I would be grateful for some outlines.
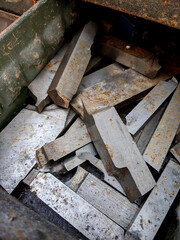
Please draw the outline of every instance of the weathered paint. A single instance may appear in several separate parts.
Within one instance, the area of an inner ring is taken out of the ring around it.
[[[2,113],[0,116],[0,125],[4,125],[7,121],[7,117],[12,117],[15,113],[16,104],[14,103],[23,90],[35,77],[55,53],[62,45],[64,38],[65,29],[70,28],[76,17],[76,13],[74,12],[75,6],[75,1],[41,0],[8,27],[7,29],[0,34],[0,43],[1,47],[0,56],[0,104]]]
[[[176,0],[170,0],[172,1],[164,0],[150,0],[152,1],[146,0],[108,0],[110,1],[104,0],[83,0],[81,1],[88,2],[106,7],[136,16],[140,17],[163,24],[179,29],[180,29],[180,1]]]

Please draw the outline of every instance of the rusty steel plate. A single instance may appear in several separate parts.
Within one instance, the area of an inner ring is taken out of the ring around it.
[[[136,16],[141,17],[145,19],[153,21],[179,29],[180,29],[180,1],[178,0],[150,0],[152,1],[146,0],[108,0],[110,1],[104,0],[83,0],[81,1],[87,2],[106,7]]]

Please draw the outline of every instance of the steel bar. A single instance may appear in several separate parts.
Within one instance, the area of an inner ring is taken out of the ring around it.
[[[0,3],[0,9],[2,9],[9,12],[12,12],[19,15],[23,14],[25,12],[31,7],[35,4],[35,0],[7,0],[9,1],[5,0],[1,0]]]
[[[0,47],[1,45],[0,57],[0,131],[16,116],[28,101],[28,92],[26,87],[31,83],[42,69],[49,61],[63,44],[67,29],[71,27],[77,17],[75,0],[69,1],[71,2],[55,0],[42,0],[39,1],[23,15],[10,25],[7,30],[3,31],[0,35]],[[25,0],[20,1],[18,0],[10,0],[15,1],[23,7]],[[0,5],[5,2],[9,0],[0,0]]]
[[[179,29],[180,29],[180,5],[179,1],[175,0],[171,0],[170,2],[164,2],[160,0],[150,0],[152,1],[136,0],[108,0],[110,1],[104,0],[83,0],[81,1],[93,3],[98,5],[106,7],[122,12],[146,19],[148,20],[157,22],[172,27]]]
[[[37,161],[40,168],[42,168],[49,160],[53,160],[55,161],[82,147],[91,142],[91,140],[86,127],[82,120],[78,118],[69,129],[62,137],[58,138],[55,140],[46,144],[42,147],[36,151]]]
[[[83,168],[81,167],[79,165],[75,174],[70,180],[65,183],[69,188],[75,192],[77,192],[77,191],[82,183],[89,173],[90,172],[88,172]]]
[[[0,227],[0,239],[17,239],[26,240],[30,239],[35,240],[39,239],[48,240],[68,240],[70,239],[75,240],[76,238],[72,236],[67,233],[61,228],[56,226],[35,212],[31,210],[23,204],[0,187],[0,210],[1,214]]]
[[[121,185],[118,180],[114,177],[113,176],[109,176],[101,160],[99,160],[95,165],[99,170],[103,172],[104,176],[104,179],[103,180],[114,188],[118,191],[124,195],[126,195],[126,194],[123,189]]]
[[[124,196],[91,174],[89,173],[85,179],[82,183],[77,191],[78,196],[79,195],[89,203],[108,217],[123,228],[127,229],[138,210],[138,206],[134,203],[130,203],[128,199]]]
[[[103,63],[103,58],[104,57],[100,56],[96,55],[98,56],[92,56],[86,69],[85,73],[86,75],[90,73],[88,72],[91,72],[95,69],[100,65],[101,65],[102,61]]]
[[[150,141],[153,134],[158,124],[160,119],[162,116],[165,109],[165,107],[163,107],[159,109],[149,121],[142,130],[142,131],[137,141],[135,141],[138,148],[142,156],[149,142]]]
[[[180,122],[180,104],[179,106],[180,98],[180,84],[179,84],[168,105],[151,139],[145,151],[143,156],[145,161],[150,165],[156,170],[158,171],[160,170],[167,153],[174,138],[179,126]]]
[[[91,143],[88,144],[75,151],[75,156],[72,156],[59,163],[60,162],[55,162],[51,165],[47,165],[40,171],[47,172],[55,173],[60,172],[65,173],[69,171],[70,171],[83,163],[88,160],[90,162],[95,165],[99,159],[98,159],[94,157],[97,153],[95,149]]]
[[[91,22],[87,23],[81,32],[76,34],[70,44],[68,50],[67,50],[62,62],[59,67],[51,84],[48,90],[49,95],[56,104],[63,107],[68,108],[69,103],[74,95],[75,95],[88,64],[91,56],[91,51],[90,49],[97,31],[97,27],[95,23]]]
[[[100,48],[99,49],[100,53],[126,66],[131,68],[136,71],[150,78],[154,78],[157,74],[161,67],[158,62],[158,60],[153,53],[150,52],[134,45],[112,36],[106,36],[101,40],[100,44]]]
[[[170,151],[179,162],[180,162],[180,142],[178,143],[173,147],[172,147]]]
[[[88,114],[92,114],[107,107],[110,107],[118,105],[124,106],[126,101],[129,100],[129,101],[156,85],[159,81],[168,79],[170,77],[165,74],[159,75],[154,79],[152,80],[130,69],[129,69],[117,75],[116,75],[110,79],[105,80],[90,87],[83,90],[82,93],[72,100],[71,105],[76,112],[83,118],[84,117],[84,113],[82,101],[86,101],[87,108]]]
[[[99,211],[74,192],[59,180],[49,173],[45,174],[46,173],[39,173],[30,186],[32,192],[33,192],[44,202],[56,212],[84,235],[90,239],[94,240],[99,239],[104,239],[102,240],[108,239],[117,240],[124,239],[124,232],[122,228],[112,221]]]
[[[19,16],[16,15],[11,13],[0,10],[0,33],[5,29],[13,22],[17,19],[18,19]]]
[[[112,77],[118,75],[124,71],[123,67],[116,63],[115,63],[107,66],[88,75],[84,77],[83,78],[80,84],[78,89],[77,94],[81,93],[83,90],[96,84],[100,82],[105,80],[109,80],[110,81]]]
[[[156,234],[168,212],[180,189],[180,165],[170,160],[165,169],[158,180],[157,185],[150,194],[148,198],[140,211],[129,229],[126,235],[126,239],[129,240],[137,239],[144,240],[144,239],[149,240],[153,240]]]
[[[104,165],[106,170],[109,175],[113,175],[121,184],[129,200],[132,202],[148,192],[155,186],[155,182],[149,170],[132,138],[127,129],[115,109],[112,107],[96,113],[90,116],[85,110],[85,115],[84,122],[86,123],[88,131],[99,155]],[[126,149],[126,151],[123,150]]]
[[[159,82],[150,92],[150,93],[146,95],[142,101],[126,116],[126,125],[129,132],[133,135],[135,135],[145,124],[150,118],[157,110],[170,95],[175,89],[177,86],[177,80],[175,83],[175,80],[171,80],[167,82],[163,81]]]
[[[4,129],[0,134],[0,157],[1,161],[0,168],[0,183],[3,188],[10,194],[22,179],[23,180],[28,173],[36,163],[35,151],[46,143],[51,141],[57,137],[59,133],[64,127],[68,111],[69,110],[59,109],[44,112],[40,114],[34,111],[23,109]]]
[[[32,96],[36,102],[35,107],[36,105],[36,109],[38,112],[42,112],[42,111],[46,105],[48,105],[51,101],[51,99],[49,97],[47,92],[50,85],[54,77],[59,65],[61,62],[67,49],[67,45],[64,45],[54,58],[52,59],[31,83],[30,84],[28,87]]]

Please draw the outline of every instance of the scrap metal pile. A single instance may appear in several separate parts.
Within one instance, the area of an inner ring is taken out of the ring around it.
[[[29,186],[31,192],[35,195],[88,239],[132,239],[153,240],[158,231],[180,189],[180,138],[179,134],[180,114],[180,86],[177,79],[170,74],[164,72],[154,54],[148,51],[112,36],[104,36],[99,40],[98,47],[99,55],[95,56],[91,54],[92,45],[96,42],[98,28],[95,23],[89,22],[75,35],[70,43],[65,45],[40,73],[29,86],[30,93],[36,102],[35,106],[27,105],[4,129],[0,134],[0,172],[1,176],[0,183],[8,193],[12,193],[21,182]],[[104,57],[111,59],[111,64],[99,68]],[[62,178],[72,172],[71,178]]]

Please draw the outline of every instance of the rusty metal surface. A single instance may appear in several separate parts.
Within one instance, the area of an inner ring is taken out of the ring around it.
[[[127,240],[153,240],[156,234],[168,212],[180,189],[180,165],[170,160],[165,169],[161,175],[157,183],[157,186],[153,189],[142,208],[129,229],[125,238]]]
[[[127,100],[129,100],[141,93],[151,88],[156,85],[159,81],[168,79],[170,75],[163,74],[159,74],[156,78],[152,80],[140,74],[133,70],[128,69],[115,76],[110,79],[107,79],[90,87],[83,90],[81,94],[80,94],[71,101],[71,105],[76,112],[83,118],[84,112],[82,102],[82,98],[85,103],[86,101],[87,110],[89,114],[93,114],[99,110],[104,108],[122,104]]]
[[[173,92],[177,86],[178,84],[176,79],[176,81],[172,79],[173,80],[167,81],[169,82],[163,81],[159,82],[140,102],[126,117],[126,125],[129,132],[133,135],[135,135],[146,123],[163,103]]]
[[[76,18],[75,5],[75,1],[42,0],[39,1],[1,33],[0,34],[0,44],[1,48],[0,55],[0,111],[0,130],[8,122],[21,110],[23,105],[27,99],[28,94],[27,93],[26,88],[42,69],[49,61],[63,44],[65,31],[73,24]]]
[[[162,116],[165,109],[165,106],[164,106],[160,108],[149,121],[150,122],[147,122],[145,126],[139,133],[140,133],[137,139],[135,139],[136,137],[134,139],[139,150],[141,154],[143,154],[153,134]],[[165,105],[167,105],[166,103]],[[136,135],[137,137],[137,134]]]
[[[171,152],[178,161],[180,162],[180,142],[178,143],[172,148],[171,148],[170,152],[171,150]]]
[[[116,77],[114,76],[118,75],[124,71],[124,68],[120,65],[117,63],[113,63],[115,64],[111,64],[92,73],[84,77],[83,78],[81,82],[77,91],[77,94],[81,93],[83,90],[96,84],[100,82],[105,80],[109,80],[110,81],[112,77]]]
[[[64,45],[56,55],[43,69],[38,75],[30,84],[28,87],[32,96],[36,102],[35,107],[36,105],[36,109],[38,112],[42,112],[42,111],[46,105],[48,105],[51,101],[51,100],[48,95],[47,91],[50,85],[59,66],[60,63],[61,65],[61,62],[67,49],[67,45]]]
[[[14,14],[13,14],[0,10],[0,32],[1,32],[5,29],[13,22],[17,19],[18,19],[19,16],[18,16]]]
[[[82,30],[75,35],[70,44],[61,64],[60,65],[50,86],[48,90],[48,94],[56,104],[63,107],[68,108],[70,102],[75,93],[76,93],[84,73],[91,57],[91,45],[93,44],[94,38],[98,29],[96,23],[90,22],[84,26]]]
[[[35,212],[31,210],[25,206],[19,201],[10,195],[4,190],[0,186],[0,210],[1,214],[0,225],[0,239],[15,240],[13,239],[30,240],[35,240],[39,239],[46,240],[68,240],[70,239],[75,240],[75,237],[71,236],[59,227],[56,226]]]
[[[0,183],[3,188],[10,193],[11,193],[21,180],[23,180],[35,164],[36,162],[36,158],[35,151],[46,143],[52,141],[57,137],[59,133],[64,127],[68,111],[64,109],[58,109],[49,111],[45,111],[40,114],[35,111],[23,109],[3,130],[0,134],[0,157],[1,161],[0,168]]]
[[[132,44],[130,44],[118,38],[111,36],[104,36],[100,43],[100,47],[99,49],[100,53],[126,66],[131,68],[144,75],[150,78],[154,78],[157,74],[161,67],[158,62],[158,58],[152,53],[148,51],[136,46]]]
[[[20,15],[27,11],[29,8],[33,6],[36,2],[35,0],[1,0],[0,3],[0,9],[6,10],[6,11],[14,13]]]
[[[172,0],[168,1],[154,0],[148,1],[150,0],[108,0],[110,1],[104,0],[83,0],[81,1],[88,2],[106,7],[126,13],[136,16],[140,17],[163,24],[168,25],[168,26],[180,29],[180,4],[179,0]]]
[[[84,235],[88,238],[92,240],[110,240],[108,239],[115,240],[124,240],[124,230],[119,226],[87,202],[59,180],[49,173],[45,174],[46,173],[39,173],[30,186],[32,192],[33,192],[44,202],[73,226],[77,229]]]
[[[150,141],[145,151],[143,156],[145,161],[155,169],[155,170],[160,171],[162,165],[164,161],[168,151],[175,136],[179,126],[180,122],[180,84],[179,84],[168,105]]]
[[[77,191],[78,196],[79,195],[88,202],[112,220],[126,230],[138,211],[138,207],[136,204],[132,203],[124,196],[120,193],[115,190],[110,186],[97,178],[90,173],[89,173],[85,179],[82,183]]]
[[[41,169],[44,165],[46,165],[49,160],[53,160],[55,161],[61,158],[91,142],[91,140],[86,127],[82,120],[78,118],[74,123],[62,137],[58,138],[55,140],[46,144],[42,147],[36,151],[37,161],[38,164]]]
[[[86,111],[84,121],[86,123],[88,131],[99,155],[103,163],[108,174],[115,176],[122,186],[129,200],[132,202],[134,201],[148,192],[155,186],[155,181],[136,145],[133,141],[131,136],[128,131],[115,109],[111,107],[98,112],[90,116]]]

